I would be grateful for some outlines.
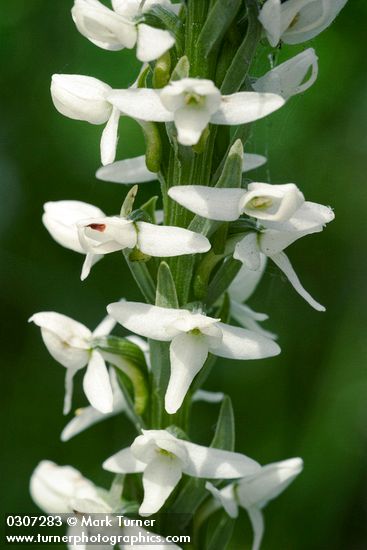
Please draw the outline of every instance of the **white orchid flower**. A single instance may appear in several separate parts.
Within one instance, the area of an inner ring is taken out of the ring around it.
[[[143,303],[128,302],[110,304],[107,308],[109,314],[119,323],[127,329],[142,336],[156,340],[170,342],[170,353],[171,373],[165,397],[165,407],[168,414],[173,414],[179,409],[194,378],[203,366],[209,352],[217,356],[233,359],[259,359],[276,355],[280,353],[280,348],[275,342],[251,331],[221,323],[219,319],[215,319],[198,312],[193,312],[183,309],[164,308]]]
[[[304,196],[294,183],[275,185],[264,183],[255,182],[248,185],[247,190],[239,188],[220,188],[194,185],[188,186],[176,186],[169,189],[168,194],[171,198],[194,213],[206,218],[222,221],[236,221],[240,215],[246,214],[262,221],[267,220],[281,222],[289,219],[304,202]]]
[[[121,160],[100,168],[96,173],[96,178],[103,181],[124,184],[132,184],[148,182],[157,180],[157,174],[152,172],[147,169],[145,155],[144,155],[133,158]],[[267,160],[265,156],[254,154],[244,154],[243,168],[243,172],[248,172],[257,168],[265,164]]]
[[[254,90],[258,92],[269,92],[277,94],[281,96],[286,100],[292,96],[302,93],[311,87],[316,81],[318,74],[318,58],[313,48],[309,48],[274,68],[258,79],[252,85]]]
[[[45,460],[40,462],[32,474],[30,482],[30,489],[31,497],[38,507],[47,513],[51,514],[60,513],[72,513],[75,509],[73,505],[76,500],[84,500],[92,501],[99,504],[102,512],[110,511],[109,496],[108,491],[95,486],[92,482],[87,479],[77,470],[70,466],[59,466],[53,462]]]
[[[254,531],[254,538],[252,550],[259,550],[264,532],[264,521],[262,512],[262,508],[266,506],[269,501],[274,499],[286,489],[301,472],[303,468],[303,461],[299,458],[294,458],[287,460],[267,465],[262,467],[259,471],[221,489],[218,489],[209,482],[206,483],[206,487],[224,508],[230,517],[237,518],[239,512],[238,508],[241,507],[247,511]]]
[[[69,414],[71,407],[73,384],[73,378],[78,370],[87,367],[83,382],[83,388],[86,396],[93,407],[103,413],[111,413],[113,409],[113,394],[107,368],[102,354],[93,347],[92,343],[94,338],[105,336],[109,334],[116,323],[109,317],[105,318],[98,326],[93,333],[85,326],[69,317],[55,312],[41,312],[33,315],[29,320],[41,328],[41,335],[47,350],[56,361],[66,368],[64,414]]]
[[[92,205],[78,201],[58,201],[46,203],[44,209],[43,223],[55,240],[64,247],[87,255],[82,270],[81,279],[84,280],[89,275],[91,267],[106,254],[123,249],[136,247],[145,254],[166,257],[205,252],[210,249],[210,244],[207,238],[199,234],[183,228],[168,226],[160,226],[144,222],[135,222],[121,216],[106,217],[100,209]]]
[[[291,244],[300,238],[310,234],[322,231],[325,225],[334,219],[334,214],[330,207],[306,201],[287,222],[270,222],[266,221],[262,222],[263,228],[259,233],[251,232],[246,235],[236,246],[233,257],[241,261],[250,269],[255,270],[259,269],[261,262],[261,254],[264,254],[270,258],[286,276],[296,291],[315,309],[319,311],[325,311],[324,307],[312,298],[312,296],[304,289],[287,256],[283,251]]]
[[[252,474],[260,470],[259,464],[248,457],[238,453],[201,446],[178,438],[165,430],[143,430],[143,435],[138,436],[131,446],[120,451],[105,461],[103,465],[104,469],[117,473],[130,473],[143,472],[144,499],[139,510],[139,515],[150,515],[159,511],[184,474],[194,477],[209,479],[232,479]]]
[[[174,121],[178,134],[178,141],[184,145],[193,145],[197,144],[203,131],[209,123],[224,125],[237,125],[247,123],[264,117],[281,107],[284,103],[284,99],[277,95],[254,92],[240,92],[230,95],[222,96],[212,81],[203,79],[187,78],[177,81],[173,81],[161,90],[144,89],[113,90],[107,99],[121,111],[133,118],[147,121],[166,122]]]
[[[102,164],[105,165],[113,162],[115,158],[117,143],[117,137],[120,114],[119,110],[115,107],[107,100],[107,96],[111,93],[112,88],[103,82],[93,77],[80,75],[62,74],[53,74],[51,84],[51,94],[53,102],[56,108],[60,113],[69,118],[88,122],[92,124],[99,125],[107,123],[102,134],[100,146]]]
[[[110,367],[109,372],[110,382],[113,396],[112,409],[110,413],[104,413],[92,406],[77,409],[75,412],[75,416],[70,420],[61,433],[61,440],[65,442],[92,426],[106,419],[127,411],[127,404],[118,382],[115,370]]]
[[[268,314],[260,313],[254,311],[245,303],[253,293],[263,275],[267,261],[267,257],[261,253],[261,263],[259,269],[255,271],[251,270],[245,265],[243,265],[237,275],[228,288],[228,293],[230,300],[231,310],[231,316],[243,327],[259,333],[268,338],[276,339],[276,335],[262,328],[258,323],[268,319]]]
[[[168,257],[207,252],[211,245],[207,238],[200,234],[183,228],[171,226],[162,226],[140,221],[135,222],[121,216],[114,216],[110,217],[92,218],[77,222],[78,233],[80,242],[88,257],[92,257],[93,262],[93,255],[106,254],[120,250],[138,248],[143,254],[160,257]]]
[[[147,0],[143,2],[139,0],[112,0],[113,11],[97,0],[75,0],[72,10],[72,16],[75,24],[80,33],[96,45],[104,49],[114,51],[126,48],[131,49],[137,46],[137,57],[140,61],[147,62],[157,59],[172,47],[176,41],[169,31],[154,28],[144,23],[143,14],[155,4],[161,5],[172,10],[173,6],[169,0]]]
[[[319,34],[330,25],[345,5],[348,0],[287,0],[282,2],[282,0],[267,0],[264,4],[259,15],[259,19],[265,31],[270,44],[274,47],[278,44],[280,40],[288,44],[298,44],[310,40]]]

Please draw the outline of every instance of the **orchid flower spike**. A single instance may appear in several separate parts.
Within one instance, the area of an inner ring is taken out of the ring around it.
[[[139,515],[150,515],[158,512],[181,479],[183,473],[193,477],[208,479],[232,479],[255,473],[260,470],[260,465],[248,457],[238,453],[201,446],[178,438],[165,430],[143,430],[143,435],[138,436],[131,446],[120,451],[105,461],[103,465],[104,469],[117,473],[130,473],[143,472],[144,499],[139,510]]]
[[[331,24],[345,5],[348,0],[287,0],[282,2],[282,0],[267,0],[264,4],[259,15],[259,19],[265,31],[270,44],[274,47],[278,44],[280,40],[288,44],[298,44],[310,40],[319,34]]]
[[[96,45],[104,49],[114,51],[126,48],[131,49],[137,46],[137,57],[140,61],[147,62],[157,59],[174,45],[175,39],[169,31],[154,28],[144,23],[144,14],[155,4],[161,5],[167,9],[174,10],[170,0],[147,0],[143,2],[139,0],[112,0],[113,11],[97,0],[75,0],[72,10],[72,16],[75,24],[80,33]]]
[[[96,178],[103,181],[124,184],[134,184],[155,181],[157,178],[157,174],[148,170],[146,163],[145,154],[134,158],[121,160],[100,168],[96,173]],[[265,156],[254,154],[244,154],[243,171],[245,173],[255,169],[265,164],[267,160]]]
[[[303,468],[303,461],[299,458],[294,458],[284,461],[271,464],[261,467],[261,469],[253,474],[245,477],[238,481],[229,485],[222,489],[218,489],[208,481],[206,487],[223,507],[230,517],[237,518],[239,512],[238,508],[241,507],[247,511],[254,531],[254,538],[252,550],[259,550],[264,532],[264,521],[262,512],[262,508],[266,506],[269,501],[274,499],[286,489],[301,472]]]
[[[167,257],[206,252],[210,249],[210,244],[207,238],[199,234],[183,228],[168,226],[160,226],[140,221],[135,222],[123,216],[106,217],[102,211],[92,205],[77,201],[60,201],[45,204],[43,222],[53,238],[64,247],[77,251],[86,255],[82,270],[81,279],[83,280],[89,275],[91,267],[105,254],[129,248],[138,248],[142,253],[152,256]]]
[[[60,113],[69,118],[88,122],[92,124],[99,125],[107,123],[102,134],[100,146],[102,164],[105,165],[114,162],[116,152],[118,127],[120,115],[120,111],[107,100],[107,96],[111,93],[112,89],[110,86],[95,78],[81,75],[53,74],[51,84],[51,94],[54,105]]]
[[[247,190],[239,188],[219,188],[194,185],[188,186],[176,186],[169,189],[168,193],[171,198],[189,210],[203,217],[221,221],[236,221],[242,213],[262,221],[275,221],[280,222],[288,220],[304,202],[304,196],[294,183],[278,185],[254,182],[249,185]]]
[[[113,393],[107,368],[101,353],[93,348],[93,339],[108,335],[115,325],[115,321],[108,316],[98,326],[93,333],[82,324],[64,315],[54,312],[41,312],[33,315],[29,320],[41,328],[41,335],[47,350],[56,361],[66,368],[64,414],[69,414],[71,407],[73,384],[73,378],[77,371],[87,366],[83,381],[83,389],[91,405],[100,412],[105,414],[113,412]]]
[[[274,68],[258,79],[252,85],[254,90],[258,92],[269,92],[277,94],[281,96],[286,100],[292,96],[302,93],[311,87],[316,81],[318,74],[318,60],[314,48],[310,48]]]
[[[237,125],[251,122],[264,117],[281,107],[284,103],[284,99],[277,95],[257,92],[239,92],[231,95],[223,96],[211,80],[191,78],[185,78],[177,81],[173,81],[161,90],[141,89],[114,90],[108,96],[108,100],[121,111],[133,118],[147,121],[166,122],[174,121],[178,134],[177,140],[183,145],[193,145],[197,144],[202,133],[209,123],[221,125]]]
[[[276,339],[276,335],[262,328],[258,323],[268,319],[268,315],[253,311],[245,302],[251,297],[262,277],[267,263],[267,257],[261,253],[261,261],[259,269],[255,271],[249,269],[246,265],[242,265],[240,270],[228,289],[228,293],[231,307],[230,309],[232,318],[245,328],[263,335],[264,337]]]
[[[156,340],[170,342],[170,353],[171,373],[165,397],[165,407],[168,414],[173,414],[179,409],[194,378],[202,368],[207,358],[209,352],[220,357],[235,359],[259,359],[273,356],[280,353],[280,348],[275,342],[255,332],[221,323],[219,319],[208,317],[204,314],[183,309],[164,308],[143,303],[127,302],[112,303],[107,307],[108,313],[125,328],[142,336]]]

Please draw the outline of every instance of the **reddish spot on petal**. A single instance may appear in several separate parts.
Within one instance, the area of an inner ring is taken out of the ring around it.
[[[89,227],[94,230],[101,232],[104,232],[106,228],[106,226],[105,224],[101,224],[93,223],[91,224],[90,224],[86,227]]]

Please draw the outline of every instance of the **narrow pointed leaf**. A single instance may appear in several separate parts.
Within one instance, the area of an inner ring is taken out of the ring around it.
[[[206,547],[205,545],[206,550],[218,550],[219,548],[224,550],[230,547],[228,545],[232,537],[233,532],[235,524],[235,520],[231,518],[224,512],[223,512],[219,521],[218,523],[217,519],[215,525],[210,521],[209,525],[208,533]],[[209,527],[214,526],[214,531]]]
[[[235,17],[241,5],[242,1],[240,0],[226,0],[225,2],[221,1],[217,1],[212,8],[209,13],[205,23],[200,33],[197,44],[197,49],[203,57],[208,55],[219,46],[228,29]]]
[[[126,196],[123,203],[120,213],[121,217],[126,217],[130,215],[133,209],[135,199],[138,192],[138,185],[134,185],[129,191]]]
[[[229,396],[225,396],[220,409],[218,420],[214,437],[210,445],[212,447],[232,451],[235,449],[235,422],[233,409],[231,400]]]
[[[137,261],[132,261],[129,259],[130,251],[126,249],[123,253],[131,272],[138,286],[147,302],[151,304],[155,304],[155,293],[156,291],[154,282],[145,263]]]
[[[161,262],[158,272],[157,282],[156,301],[156,305],[163,307],[170,308],[178,308],[179,306],[175,284],[172,275],[170,268],[166,262]]]
[[[180,79],[187,78],[189,75],[190,67],[190,63],[188,57],[186,56],[182,56],[178,61],[172,73],[171,77],[171,81],[182,80]]]

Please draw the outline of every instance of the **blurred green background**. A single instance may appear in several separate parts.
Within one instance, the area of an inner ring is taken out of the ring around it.
[[[324,315],[313,311],[291,288],[274,266],[269,265],[264,279],[250,303],[254,308],[271,315],[267,327],[277,332],[283,352],[278,358],[260,362],[216,364],[206,388],[231,394],[237,419],[237,449],[264,463],[302,455],[306,470],[293,486],[266,510],[265,550],[361,550],[367,548],[367,369],[366,360],[367,298],[366,286],[367,136],[367,110],[366,3],[362,0],[351,0],[333,26],[311,43],[320,57],[320,74],[317,83],[305,94],[291,99],[284,109],[256,126],[246,151],[269,155],[269,165],[250,175],[255,180],[277,183],[296,182],[309,200],[332,205],[337,219],[321,234],[309,237],[292,246],[288,254],[307,289],[328,308]],[[64,369],[52,360],[42,344],[38,328],[27,324],[28,316],[39,310],[56,310],[75,318],[93,328],[105,314],[105,305],[123,295],[139,300],[139,294],[118,253],[105,258],[83,284],[79,279],[82,257],[55,244],[41,224],[42,204],[48,200],[77,199],[96,204],[109,214],[118,212],[126,188],[97,181],[93,175],[99,166],[99,139],[102,128],[63,118],[52,106],[49,91],[51,73],[75,73],[92,75],[118,88],[133,83],[139,67],[131,52],[105,52],[78,35],[70,16],[71,0],[1,0],[1,56],[0,236],[3,339],[1,349],[1,409],[3,423],[1,469],[2,485],[1,504],[5,513],[36,511],[28,493],[29,476],[39,461],[45,458],[77,467],[87,476],[107,486],[111,476],[100,469],[101,461],[132,441],[134,431],[122,415],[97,426],[64,444],[58,438],[66,420],[62,415]],[[119,159],[143,153],[143,140],[136,122],[123,118],[120,126]],[[217,405],[197,405],[196,441],[209,443],[217,415]],[[245,512],[235,534],[243,544],[234,543],[233,548],[249,548],[251,537]],[[75,407],[85,404],[85,399],[78,386],[74,396]],[[259,74],[268,65],[265,54],[254,65]],[[286,58],[303,48],[284,47],[281,56]],[[143,199],[153,186],[140,192]]]

